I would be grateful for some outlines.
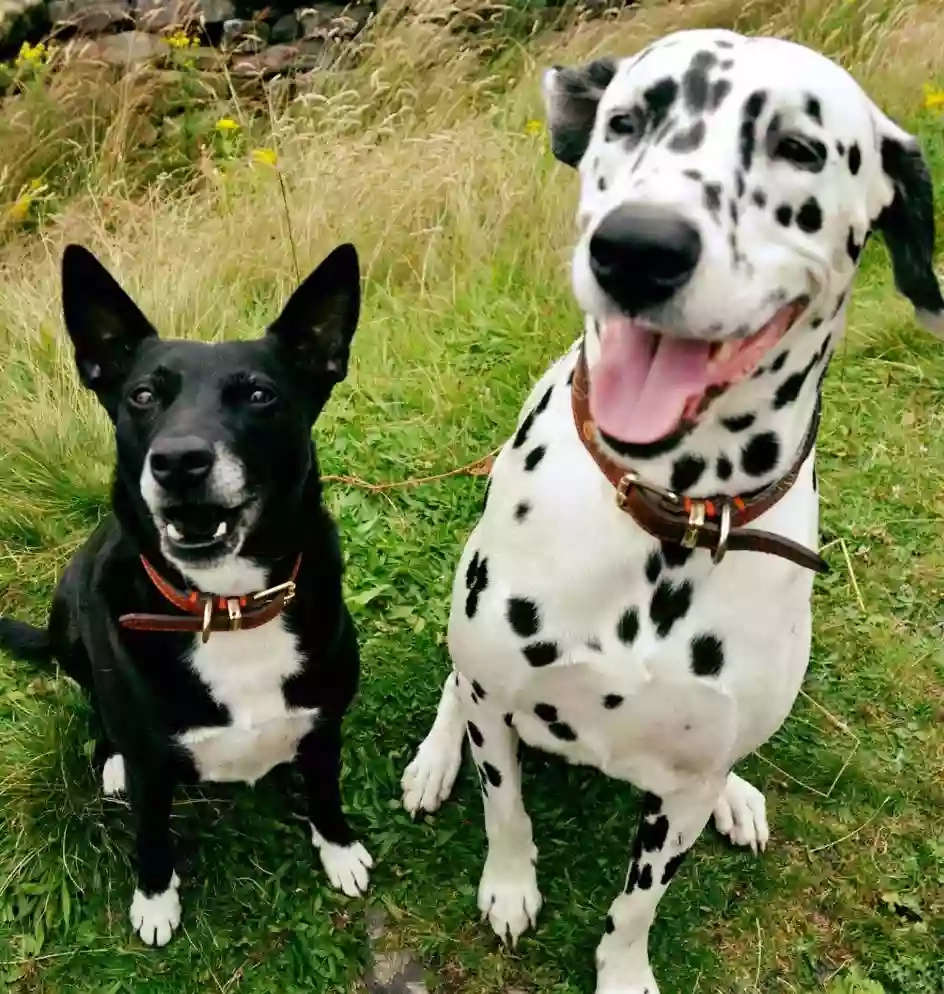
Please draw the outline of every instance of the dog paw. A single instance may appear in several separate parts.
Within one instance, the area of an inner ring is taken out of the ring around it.
[[[524,858],[513,861],[495,859],[490,855],[486,860],[478,891],[478,905],[483,917],[488,919],[493,930],[502,942],[509,942],[513,948],[521,934],[534,925],[542,905],[542,897],[538,888],[533,858]]]
[[[161,947],[167,944],[180,922],[181,914],[181,907],[178,889],[181,881],[174,872],[169,887],[163,893],[147,896],[139,890],[135,891],[130,911],[130,917],[133,928],[147,946]]]
[[[322,865],[332,886],[350,897],[356,897],[365,893],[369,883],[369,871],[373,866],[373,860],[364,846],[358,842],[345,846],[327,842],[312,825],[312,841],[318,850]]]
[[[126,776],[124,760],[120,753],[114,753],[106,760],[102,772],[102,789],[105,796],[112,797],[120,795],[126,791]]]
[[[716,828],[722,834],[728,836],[735,845],[751,847],[752,852],[764,851],[769,839],[769,830],[766,815],[766,803],[763,794],[746,781],[734,774],[730,773],[723,791],[716,804],[713,814]]]
[[[598,947],[596,955],[598,970],[595,994],[659,994],[659,989],[649,965],[645,939],[640,943],[626,944],[615,935],[605,937]]]
[[[432,812],[438,809],[451,793],[462,759],[461,738],[457,749],[453,741],[446,741],[446,736],[440,737],[431,735],[421,745],[415,757],[406,769],[401,780],[404,807],[414,819],[420,812]]]

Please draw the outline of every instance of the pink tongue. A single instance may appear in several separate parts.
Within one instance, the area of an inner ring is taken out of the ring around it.
[[[702,396],[709,386],[709,343],[658,336],[627,318],[615,318],[605,323],[602,330],[600,359],[590,371],[590,413],[603,432],[624,442],[642,444],[654,442],[670,434],[678,426],[689,398]]]

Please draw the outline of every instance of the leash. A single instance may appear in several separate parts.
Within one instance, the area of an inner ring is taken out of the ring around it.
[[[208,641],[212,632],[250,630],[261,626],[276,618],[293,599],[302,556],[298,554],[288,581],[254,593],[235,597],[228,597],[202,593],[196,590],[181,592],[166,580],[142,554],[140,560],[147,575],[160,594],[183,614],[183,616],[142,613],[123,614],[118,619],[121,626],[135,631],[200,632],[203,644]]]
[[[829,573],[829,566],[821,556],[795,541],[768,531],[744,527],[774,506],[791,488],[814,445],[820,424],[821,408],[818,397],[811,423],[796,459],[785,476],[748,498],[721,496],[710,499],[693,499],[643,480],[637,472],[618,465],[598,447],[595,437],[595,426],[589,411],[589,380],[584,348],[582,344],[572,383],[572,411],[579,438],[589,454],[616,491],[616,502],[644,531],[663,542],[689,549],[704,548],[710,550],[714,563],[720,563],[728,551],[754,551],[775,555],[818,573]]]

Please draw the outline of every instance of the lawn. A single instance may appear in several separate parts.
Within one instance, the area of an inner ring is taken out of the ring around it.
[[[94,94],[95,79],[62,77],[0,110],[0,612],[43,621],[56,575],[105,510],[111,458],[109,427],[75,379],[58,312],[58,261],[66,241],[83,241],[101,255],[164,334],[210,338],[258,335],[294,285],[293,244],[302,275],[340,240],[356,242],[366,271],[366,293],[352,372],[315,429],[330,506],[340,524],[347,557],[347,587],[362,639],[363,690],[347,724],[345,803],[377,862],[370,895],[354,902],[330,892],[296,811],[298,787],[275,774],[254,788],[193,789],[180,795],[173,818],[182,857],[184,924],[168,948],[150,951],[129,933],[131,814],[124,803],[102,799],[90,765],[86,706],[73,686],[0,656],[0,988],[13,992],[286,994],[350,990],[368,958],[365,912],[385,908],[393,942],[416,952],[433,992],[590,992],[602,918],[623,880],[639,797],[629,786],[526,753],[526,799],[534,824],[545,909],[515,953],[500,949],[475,909],[485,839],[477,787],[467,763],[451,803],[416,824],[399,807],[399,776],[430,723],[448,662],[444,642],[451,574],[483,498],[485,478],[465,472],[423,482],[484,457],[505,440],[534,378],[571,343],[579,324],[566,276],[576,179],[552,160],[539,124],[538,69],[603,51],[626,54],[673,26],[709,25],[794,36],[840,59],[899,121],[920,133],[940,190],[944,190],[944,111],[926,93],[944,89],[944,8],[935,0],[707,0],[676,6],[660,4],[517,41],[509,26],[466,37],[410,20],[389,27],[359,65],[332,78],[322,96],[264,108],[232,95],[193,104],[158,136],[143,140],[159,99],[143,78]],[[834,571],[816,581],[813,658],[804,692],[786,726],[741,770],[768,795],[773,841],[762,858],[736,851],[708,830],[661,905],[650,953],[664,993],[827,991],[831,994],[940,994],[944,989],[944,541],[944,346],[914,326],[908,305],[894,294],[884,247],[873,243],[865,254],[845,340],[828,373],[818,459],[824,549]],[[213,129],[226,116],[240,127]]]

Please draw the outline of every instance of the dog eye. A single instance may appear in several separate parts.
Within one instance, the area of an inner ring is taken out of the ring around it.
[[[643,127],[643,123],[638,113],[634,112],[614,114],[609,120],[608,125],[610,134],[617,137],[637,137],[642,134]]]
[[[263,407],[268,405],[275,400],[275,395],[273,391],[265,387],[253,387],[249,393],[248,400],[251,405],[257,407]]]
[[[140,408],[145,408],[153,404],[156,398],[152,390],[147,387],[140,387],[132,392],[130,396],[130,400],[133,405]]]
[[[775,144],[772,154],[772,158],[785,160],[800,168],[816,172],[822,169],[826,160],[826,148],[824,144],[816,140],[800,134],[788,134],[780,137]]]

